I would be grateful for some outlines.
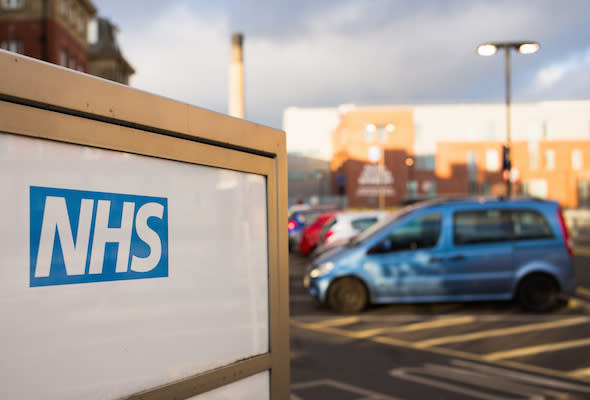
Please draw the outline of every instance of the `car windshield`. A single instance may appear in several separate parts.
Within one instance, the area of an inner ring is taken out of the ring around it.
[[[397,213],[388,218],[386,218],[372,225],[367,229],[351,239],[347,244],[347,246],[354,247],[358,245],[364,241],[368,238],[381,231],[390,225],[391,222],[398,220],[407,216],[412,213],[415,209],[415,207],[406,207],[401,210]]]

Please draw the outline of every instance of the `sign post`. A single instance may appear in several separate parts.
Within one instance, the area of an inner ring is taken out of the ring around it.
[[[89,399],[208,399],[220,394],[233,399],[287,399],[289,395],[289,354],[287,222],[286,158],[285,139],[282,132],[169,100],[0,50],[0,154],[1,216],[0,318],[3,322],[0,373],[0,398]]]

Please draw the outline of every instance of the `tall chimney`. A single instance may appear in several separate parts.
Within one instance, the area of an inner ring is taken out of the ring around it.
[[[232,38],[231,61],[229,75],[229,115],[240,118],[244,118],[244,82],[243,59],[243,35],[240,33],[233,33]]]

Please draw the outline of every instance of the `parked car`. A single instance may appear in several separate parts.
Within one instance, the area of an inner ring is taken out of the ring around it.
[[[324,213],[318,215],[314,222],[304,228],[302,236],[300,243],[299,249],[302,254],[307,256],[313,251],[314,251],[319,241],[322,228],[335,214],[335,212],[330,212]]]
[[[317,206],[301,209],[297,209],[288,216],[288,222],[289,252],[299,248],[299,246],[303,230],[306,225],[314,222],[318,215],[326,212],[339,210],[337,206]]]
[[[347,241],[365,230],[377,222],[383,220],[389,216],[389,212],[369,210],[370,211],[344,211],[333,216],[331,220],[326,223],[322,229],[320,240],[322,245],[329,245],[333,243]]]
[[[526,310],[549,311],[556,305],[560,294],[572,294],[575,289],[571,248],[567,229],[558,203],[530,198],[511,199],[493,198],[476,198],[425,202],[405,208],[395,216],[371,227],[344,246],[336,248],[314,260],[311,270],[306,275],[304,284],[308,287],[312,296],[339,312],[359,312],[369,303],[459,302],[485,300],[489,301],[517,299]]]
[[[391,215],[388,212],[371,210],[369,211],[345,211],[336,215],[323,226],[318,245],[312,254],[312,258],[317,258],[322,254],[335,248],[344,245],[351,239],[374,224],[387,218]]]

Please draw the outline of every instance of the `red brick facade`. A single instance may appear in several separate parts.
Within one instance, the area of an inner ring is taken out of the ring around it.
[[[440,142],[436,144],[434,168],[420,168],[414,161],[418,159],[413,150],[415,133],[413,111],[409,108],[359,108],[342,115],[340,123],[333,133],[333,144],[334,154],[331,165],[334,193],[346,195],[350,207],[378,207],[380,196],[385,199],[385,207],[398,206],[411,200],[436,196],[475,195],[506,195],[506,184],[502,171],[502,143],[497,141],[465,142]],[[588,207],[590,186],[590,140],[540,140],[535,142],[516,141],[512,143],[512,190],[514,195],[525,194],[557,200],[565,207]],[[385,152],[384,173],[380,172],[379,161],[370,160],[369,153],[371,146]],[[383,132],[388,125],[395,128],[379,138],[379,131]],[[367,132],[369,126],[375,126],[373,134]]]
[[[95,15],[96,11],[93,4],[87,0],[28,0],[23,3],[23,8],[13,9],[0,8],[0,44],[9,41],[18,41],[22,46],[22,54],[35,58],[85,72],[89,69],[88,60],[87,26],[89,19]]]
[[[588,206],[582,198],[584,194],[582,188],[590,186],[590,141],[575,141],[541,140],[535,143],[521,142],[512,142],[513,193],[537,195],[559,201],[564,207],[573,207]],[[496,142],[458,143],[443,142],[437,144],[436,166],[436,174],[438,182],[438,195],[469,194],[469,162],[470,152],[475,163],[471,169],[476,178],[474,182],[475,194],[488,194],[505,195],[506,187],[500,170],[494,171],[489,168],[487,157],[488,152],[497,151],[498,157],[497,165],[501,166],[501,144]],[[535,183],[539,184],[542,193],[535,193]]]
[[[0,21],[0,42],[7,40],[18,40],[23,42],[23,54],[35,58],[60,65],[60,51],[63,50],[67,56],[67,62],[68,66],[72,65],[76,69],[88,72],[88,52],[87,45],[72,37],[72,35],[60,24],[52,20],[46,21],[47,39],[45,53],[44,52],[44,43],[43,38],[44,24],[42,20],[32,20],[28,21],[16,21],[6,22]]]
[[[333,143],[334,155],[331,165],[333,175],[335,192],[340,185],[345,190],[349,205],[353,207],[374,207],[378,206],[379,190],[382,189],[386,207],[400,204],[407,195],[406,183],[411,170],[406,164],[406,160],[411,154],[414,142],[414,128],[412,111],[408,109],[399,109],[383,111],[376,109],[364,109],[360,108],[350,112],[342,116],[340,123],[333,133]],[[380,175],[381,154],[385,154],[383,166],[384,173]],[[379,159],[371,161],[370,156],[372,150]],[[373,127],[371,132],[367,132],[369,124]]]

